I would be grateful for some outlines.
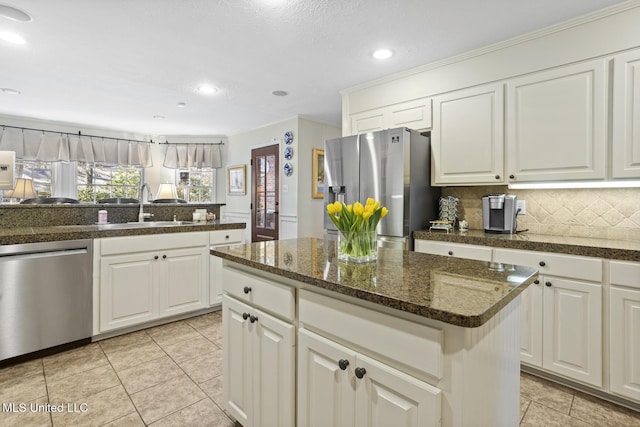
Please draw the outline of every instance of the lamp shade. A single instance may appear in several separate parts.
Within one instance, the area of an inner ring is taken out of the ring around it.
[[[33,186],[33,179],[17,178],[15,188],[5,193],[4,197],[9,198],[28,199],[37,197],[36,193]]]
[[[161,184],[160,184],[158,192],[156,196],[156,199],[177,199],[177,193],[175,185],[171,183],[163,183]]]

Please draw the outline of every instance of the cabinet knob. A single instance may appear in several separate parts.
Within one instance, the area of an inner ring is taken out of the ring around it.
[[[243,289],[243,291],[245,294],[249,294],[251,291],[252,290],[251,287],[246,286]]]
[[[167,257],[167,255],[165,254],[161,257],[164,259],[168,258]]]
[[[545,284],[547,287],[551,287],[552,285],[553,284],[549,281],[545,282]]]
[[[540,282],[537,278],[533,283],[537,285],[541,283]]]
[[[258,317],[254,315],[251,315],[249,320],[250,320],[251,323],[255,323],[258,319]]]
[[[539,264],[539,266],[543,267],[547,264],[543,261],[540,261]]]
[[[242,314],[243,319],[245,320],[249,318],[250,317],[249,313],[246,313],[246,312]]]
[[[448,251],[448,255],[452,256],[453,255],[453,251]]]
[[[155,260],[159,259],[159,256],[157,255],[155,256],[154,257]]]
[[[516,177],[512,174],[510,174],[509,177],[510,179],[514,179]]]
[[[358,379],[362,379],[366,373],[366,369],[364,368],[357,367],[354,371],[355,375]]]
[[[339,368],[344,371],[345,370],[346,370],[349,365],[349,361],[345,359],[340,359],[338,362]]]
[[[225,239],[229,239],[230,237],[231,236],[227,235],[226,234]]]
[[[495,175],[495,179],[498,180],[500,179],[500,175]]]

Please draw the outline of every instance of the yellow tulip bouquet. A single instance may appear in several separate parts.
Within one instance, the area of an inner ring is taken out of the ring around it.
[[[375,231],[380,219],[384,217],[389,213],[387,207],[381,207],[380,201],[376,201],[369,197],[364,205],[358,201],[353,204],[346,205],[342,202],[337,201],[327,205],[327,211],[331,220],[341,234],[341,238],[339,244],[339,258],[343,259],[359,261],[368,261],[376,258],[377,250],[377,245]]]

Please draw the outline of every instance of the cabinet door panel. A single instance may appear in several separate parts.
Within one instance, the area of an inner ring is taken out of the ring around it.
[[[356,361],[356,367],[366,369],[363,379],[356,379],[356,408],[355,427],[381,426],[416,427],[440,426],[441,418],[441,392],[436,388],[379,362],[359,354]]]
[[[295,356],[294,352],[295,332],[293,325],[281,321],[263,312],[253,309],[251,313],[255,318],[252,347],[253,365],[253,412],[254,426],[272,426],[293,427],[295,422],[294,411],[295,400],[294,396],[295,384]]]
[[[507,143],[509,182],[574,179],[604,179],[606,171],[606,130],[605,60],[597,60],[531,74],[508,82]]]
[[[223,398],[227,409],[234,418],[244,426],[250,426],[250,413],[252,402],[252,354],[250,322],[242,317],[244,313],[249,313],[251,308],[247,305],[223,295],[223,361],[224,365],[223,369],[225,374],[223,378]]]
[[[543,368],[598,387],[602,387],[602,286],[552,277],[545,277],[545,284],[550,283],[544,290],[544,315],[543,326],[544,330],[543,359]]]
[[[614,57],[612,136],[612,154],[613,158],[612,172],[613,178],[640,178],[640,49]]]
[[[522,362],[538,367],[542,367],[543,326],[543,315],[542,311],[543,305],[543,289],[544,277],[539,277],[538,284],[532,284],[522,293],[521,304],[521,324],[520,353]]]
[[[611,288],[610,293],[610,362],[611,390],[616,393],[640,402],[640,291],[627,289]]]
[[[432,180],[433,184],[463,184],[476,183],[497,184],[504,183],[503,171],[504,167],[503,151],[504,147],[503,125],[504,121],[504,92],[502,84],[491,84],[444,94],[433,98],[433,127],[431,135],[434,164]]]
[[[160,279],[161,287],[161,309],[163,315],[171,315],[194,310],[208,306],[208,302],[205,297],[205,293],[208,288],[208,257],[206,248],[197,248],[193,249],[166,252],[167,258],[158,263],[163,267]]]
[[[115,257],[101,260],[100,309],[100,331],[105,331],[136,324],[155,319],[158,315],[158,306],[156,289],[154,279],[154,263],[152,254],[135,254]]]
[[[354,352],[324,338],[300,328],[299,333],[298,405],[298,427],[353,426],[355,398],[351,384],[354,377],[353,372],[356,358]],[[346,369],[342,370],[339,365],[340,359],[348,362]]]

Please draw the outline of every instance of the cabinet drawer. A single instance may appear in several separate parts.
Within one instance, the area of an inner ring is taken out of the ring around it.
[[[301,289],[299,299],[299,317],[301,326],[328,337],[341,339],[346,345],[354,345],[358,348],[366,349],[368,354],[373,357],[382,355],[391,360],[434,378],[439,379],[443,377],[443,330],[419,324],[310,292]]]
[[[251,275],[225,265],[223,268],[223,282],[222,287],[224,291],[240,300],[261,308],[281,318],[292,320],[295,315],[295,288]]]
[[[640,289],[640,263],[615,261],[610,261],[610,283],[614,285],[619,285],[632,287]]]
[[[537,268],[541,274],[558,276],[600,282],[602,281],[602,260],[598,258],[540,252],[535,252],[516,250],[494,249],[494,262],[526,266]]]
[[[244,239],[243,240],[244,229],[229,229],[227,230],[219,230],[211,231],[209,237],[210,240],[209,245],[222,245],[227,244],[242,243]]]
[[[99,239],[100,243],[100,255],[104,256],[109,255],[119,255],[125,253],[145,252],[194,247],[203,246],[207,246],[208,242],[208,233],[206,232],[196,232],[174,233],[158,234],[134,236],[116,237],[111,237]]]
[[[427,240],[415,240],[415,251],[429,254],[447,256],[491,262],[492,254],[492,249],[485,247],[473,245],[461,244],[445,242],[438,242]]]

